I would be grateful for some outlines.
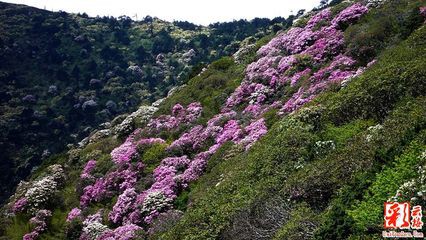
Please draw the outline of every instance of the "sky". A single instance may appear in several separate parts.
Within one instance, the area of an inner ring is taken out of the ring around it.
[[[90,16],[117,16],[126,15],[138,20],[148,15],[169,21],[179,20],[180,21],[187,21],[198,24],[205,25],[216,22],[222,22],[243,19],[251,20],[256,17],[262,17],[273,18],[278,16],[285,17],[302,9],[310,10],[319,4],[320,0],[207,0],[120,0],[108,1],[104,0],[0,0],[6,2],[23,4],[49,10],[57,11],[61,10],[71,13],[86,13]]]

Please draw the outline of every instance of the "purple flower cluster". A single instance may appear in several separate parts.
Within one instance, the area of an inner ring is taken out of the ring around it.
[[[109,214],[109,220],[114,223],[119,223],[123,221],[123,220],[129,212],[128,211],[132,209],[132,206],[136,200],[137,194],[134,188],[128,188],[119,196],[117,201],[112,210]],[[124,222],[127,222],[127,219],[124,219]]]
[[[306,28],[312,29],[318,26],[319,23],[324,22],[331,20],[332,14],[331,10],[328,8],[322,11],[321,11],[312,17],[311,17],[307,23]]]
[[[44,210],[39,210],[34,217],[30,219],[30,223],[34,226],[33,230],[29,233],[25,234],[23,238],[25,240],[33,240],[37,239],[38,236],[47,229],[47,222],[49,218],[50,218],[52,214],[51,211],[43,209]]]
[[[89,160],[86,164],[80,176],[81,179],[88,179],[92,178],[91,172],[95,169],[96,165],[96,160]]]
[[[114,149],[111,153],[111,156],[114,163],[119,164],[124,163],[128,163],[133,159],[137,157],[137,150],[136,146],[133,141],[133,137],[128,137],[124,143],[118,147]]]
[[[81,216],[82,211],[78,208],[74,208],[68,213],[67,220],[65,221],[70,222],[75,219],[78,218],[82,217]]]
[[[333,27],[339,28],[342,24],[351,24],[357,20],[368,11],[368,8],[360,3],[356,3],[340,12],[332,21],[331,23]]]
[[[288,84],[292,87],[297,87],[302,79],[309,80],[308,85],[303,84],[283,106],[280,113],[287,113],[297,109],[313,99],[317,94],[325,89],[332,83],[339,83],[360,74],[365,68],[355,68],[355,61],[349,57],[342,55],[344,46],[343,27],[353,23],[369,10],[361,4],[356,3],[340,12],[333,19],[330,9],[323,10],[312,17],[304,27],[297,27],[279,35],[258,51],[259,60],[249,65],[246,70],[246,77],[243,82],[228,99],[226,106],[228,111],[242,102],[250,102],[243,113],[257,117],[270,107],[264,105],[269,99],[273,99],[277,90],[278,92],[281,86]],[[266,84],[269,93],[261,95],[260,101],[253,100],[253,93],[256,97],[256,92],[252,86],[256,84]],[[309,60],[310,67],[306,67],[306,59]],[[317,73],[311,69],[320,69]]]
[[[19,199],[18,199],[14,204],[12,208],[12,211],[15,213],[23,212],[27,206],[28,205],[28,201],[27,198],[23,197]]]
[[[423,6],[419,8],[419,11],[421,15],[425,18],[425,23],[426,21],[426,6]]]
[[[134,224],[128,224],[121,226],[112,231],[112,230],[107,231],[101,235],[98,239],[99,240],[130,240],[137,239],[137,232],[142,230],[142,228]]]
[[[253,122],[244,129],[247,134],[240,142],[240,143],[244,145],[246,150],[247,150],[258,140],[264,135],[267,133],[267,128],[265,122],[266,121],[262,118],[258,120]]]
[[[172,115],[162,115],[155,119],[151,119],[148,124],[148,128],[152,131],[170,130],[178,128],[182,124],[186,125],[194,122],[201,116],[202,108],[201,103],[195,102],[188,105],[186,109],[180,104],[176,104],[172,109]]]
[[[240,126],[236,120],[229,120],[225,125],[220,133],[216,136],[215,141],[216,144],[222,144],[228,141],[233,141],[234,143],[238,143],[241,138],[243,134],[243,132]]]
[[[137,141],[137,146],[146,145],[161,144],[166,142],[163,139],[159,138],[144,138]]]
[[[83,194],[80,198],[80,204],[82,208],[87,207],[89,203],[94,202],[98,202],[108,197],[112,196],[114,192],[120,192],[124,191],[129,188],[134,187],[138,179],[138,173],[142,169],[138,166],[128,165],[123,165],[117,170],[110,172],[104,177],[97,179],[94,184],[86,186],[83,190]]]

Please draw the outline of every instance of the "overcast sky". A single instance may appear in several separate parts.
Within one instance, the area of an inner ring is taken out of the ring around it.
[[[85,12],[90,16],[115,16],[126,15],[135,18],[136,14],[139,20],[147,15],[170,21],[177,20],[184,20],[198,24],[208,25],[210,23],[236,20],[241,19],[252,19],[256,17],[266,17],[271,18],[279,16],[286,17],[291,14],[291,10],[295,13],[301,9],[311,10],[315,6],[319,5],[320,0],[206,0],[112,0],[108,1],[104,0],[0,0],[7,2],[24,4],[40,8],[55,11],[61,10],[73,13],[81,13]]]

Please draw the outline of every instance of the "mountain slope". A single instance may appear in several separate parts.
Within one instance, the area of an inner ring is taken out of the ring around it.
[[[382,226],[383,203],[399,189],[398,200],[424,205],[425,198],[415,195],[425,190],[422,182],[424,171],[414,171],[425,164],[426,137],[425,60],[426,33],[424,1],[344,2],[302,16],[292,29],[280,33],[265,45],[259,40],[257,53],[237,54],[233,59],[245,59],[237,63],[231,58],[220,59],[160,103],[140,108],[142,112],[154,107],[153,118],[136,117],[138,129],[124,138],[110,135],[54,158],[32,176],[32,181],[21,185],[5,211],[10,217],[4,218],[5,234],[17,239],[28,233],[48,239],[117,239],[125,234],[132,239],[364,239],[379,238]],[[27,225],[30,216],[36,216],[34,226]],[[413,182],[410,189],[404,189],[404,182]]]
[[[0,110],[1,114],[0,125],[1,130],[0,142],[1,176],[0,184],[1,188],[0,201],[4,200],[9,194],[10,190],[35,167],[52,154],[62,152],[68,144],[73,144],[85,137],[100,124],[108,122],[118,115],[132,112],[142,103],[147,104],[163,97],[172,87],[180,85],[199,72],[205,64],[224,56],[230,55],[242,44],[248,44],[275,30],[286,27],[292,21],[281,18],[220,23],[205,27],[183,22],[170,23],[155,18],[147,17],[142,21],[134,21],[127,17],[113,18],[103,17],[91,18],[84,14],[76,15],[60,12],[51,12],[20,5],[0,3]],[[242,43],[248,36],[252,37]]]

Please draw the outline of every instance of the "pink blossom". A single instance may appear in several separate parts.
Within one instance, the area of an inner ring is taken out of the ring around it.
[[[80,176],[83,179],[91,178],[92,176],[91,177],[91,172],[95,169],[96,165],[96,161],[94,160],[89,160],[86,164]]]
[[[121,226],[112,231],[108,231],[106,232],[97,239],[100,240],[113,240],[111,239],[118,240],[132,240],[137,239],[138,236],[136,234],[137,231],[141,231],[143,229],[142,228],[136,225],[132,224],[128,224]]]
[[[419,8],[419,11],[422,16],[426,19],[426,6],[423,6]]]
[[[334,27],[338,28],[343,24],[350,24],[357,20],[368,11],[367,7],[359,3],[356,3],[340,12],[332,21],[331,23]]]
[[[330,8],[328,8],[321,11],[312,17],[310,19],[307,23],[306,28],[310,28],[311,29],[317,26],[318,24],[319,23],[323,21],[329,21],[331,18],[332,12],[331,14]]]
[[[14,203],[14,204],[12,208],[12,210],[14,213],[18,213],[21,212],[27,207],[28,203],[28,202],[27,198],[23,197],[19,199]]]
[[[249,134],[240,141],[241,144],[245,145],[246,150],[250,148],[254,143],[264,135],[267,133],[267,128],[265,122],[266,121],[262,118],[258,120],[253,122],[244,129],[244,130]]]
[[[127,139],[123,144],[116,148],[111,152],[112,161],[117,164],[127,163],[137,156],[137,151],[136,146],[132,141],[132,139]]]
[[[78,208],[74,208],[68,213],[67,220],[65,221],[70,222],[74,219],[81,217],[81,210]]]
[[[109,217],[110,221],[114,223],[118,223],[122,221],[126,216],[129,212],[134,210],[133,206],[137,196],[137,194],[134,188],[128,188],[118,197],[117,201],[113,207],[112,211],[109,213]]]

